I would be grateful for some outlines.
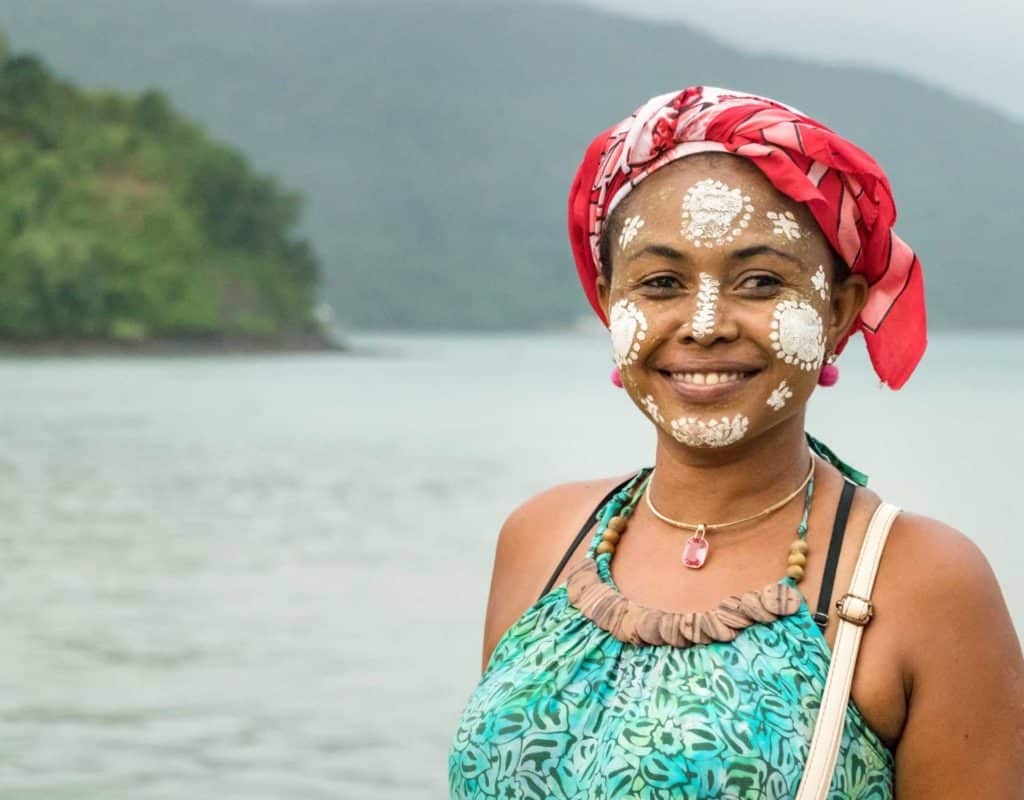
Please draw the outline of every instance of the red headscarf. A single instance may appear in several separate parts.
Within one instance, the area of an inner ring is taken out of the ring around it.
[[[640,181],[668,163],[696,152],[719,151],[748,157],[781,193],[806,204],[829,242],[854,272],[862,273],[870,284],[867,302],[850,331],[837,343],[836,352],[842,352],[851,333],[862,330],[874,369],[881,380],[895,390],[906,382],[924,353],[927,339],[923,281],[920,262],[913,251],[893,231],[896,211],[888,178],[870,155],[821,124],[786,105],[761,97],[710,87],[694,87],[652,98],[631,116],[597,137],[589,146],[572,185],[569,198],[569,236],[579,276],[592,307],[607,326],[594,285],[600,266],[599,245],[604,225],[611,211]]]

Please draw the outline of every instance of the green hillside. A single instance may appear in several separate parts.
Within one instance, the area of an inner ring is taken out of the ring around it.
[[[778,96],[832,125],[872,151],[890,173],[901,209],[899,232],[921,252],[934,326],[1009,326],[1023,323],[1016,301],[1003,289],[1016,267],[1009,235],[1019,227],[1017,196],[1024,128],[975,103],[886,72],[754,57],[678,25],[632,21],[580,7],[470,2],[390,3],[355,2],[274,4],[244,0],[79,0],[0,0],[0,17],[19,43],[37,49],[80,82],[136,90],[158,85],[182,108],[303,191],[310,203],[303,228],[324,258],[324,292],[343,322],[356,327],[500,328],[564,324],[589,312],[576,283],[564,232],[565,196],[573,170],[589,138],[651,95],[697,82],[722,85]]]
[[[87,93],[54,76],[39,58],[11,54],[0,44],[0,231],[0,339],[29,341],[70,340],[234,339],[316,338],[312,312],[318,269],[309,244],[293,234],[301,205],[297,195],[281,190],[273,179],[253,172],[239,152],[211,141],[200,129],[181,117],[157,90],[134,96],[110,93]]]

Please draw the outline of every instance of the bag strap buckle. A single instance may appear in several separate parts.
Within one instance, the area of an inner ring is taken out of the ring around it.
[[[846,621],[859,626],[864,626],[870,621],[874,614],[873,605],[869,599],[848,593],[838,600],[835,604],[838,616]]]

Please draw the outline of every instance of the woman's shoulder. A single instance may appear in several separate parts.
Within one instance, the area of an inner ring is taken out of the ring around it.
[[[527,539],[532,544],[540,544],[535,539],[545,541],[559,538],[558,523],[577,519],[580,525],[595,510],[602,499],[616,487],[631,477],[634,473],[575,481],[556,484],[533,495],[512,510],[505,521],[499,536],[511,539],[514,544]]]
[[[898,642],[907,688],[922,676],[949,675],[950,670],[983,651],[1010,661],[1020,658],[1020,644],[1002,591],[988,557],[968,534],[944,522],[920,513],[902,510],[893,521],[879,568],[874,596],[876,608],[890,610],[892,641]]]
[[[500,637],[519,616],[536,601],[581,527],[606,495],[632,474],[567,482],[554,485],[527,498],[509,513],[498,534],[484,631],[484,664]],[[577,549],[576,556],[584,551],[587,543],[585,539]]]
[[[967,585],[998,587],[986,556],[969,535],[949,524],[921,513],[900,507],[894,518],[884,547],[876,585],[884,584],[919,597],[925,592],[963,589]],[[859,532],[853,536],[856,552],[851,554],[851,568],[858,554],[869,522],[885,498],[866,486],[859,486],[852,507],[849,527]]]
[[[922,600],[938,600],[954,593],[962,601],[964,592],[991,597],[993,591],[999,593],[999,586],[989,561],[981,549],[968,534],[944,522],[923,514],[902,509],[894,520],[886,545],[883,565],[888,563],[893,582],[902,592]]]
[[[997,579],[987,557],[969,535],[947,523],[921,513],[900,508],[892,523],[879,566],[874,593],[885,607],[904,610],[907,621],[914,620],[914,630],[930,636],[926,629],[935,625],[954,626],[965,621],[965,615],[985,609],[990,612],[1001,604],[1005,615],[1005,606]],[[882,500],[874,493],[863,490],[859,525],[861,542],[868,522]]]
[[[513,570],[520,584],[540,591],[576,534],[608,493],[631,476],[620,475],[561,483],[545,489],[526,499],[511,511],[499,531],[495,562],[495,571]]]

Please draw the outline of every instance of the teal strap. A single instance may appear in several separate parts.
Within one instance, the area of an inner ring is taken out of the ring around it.
[[[854,483],[860,486],[868,486],[868,476],[841,460],[830,448],[810,434],[805,432],[806,439],[811,450],[819,456],[834,466],[845,476]]]

